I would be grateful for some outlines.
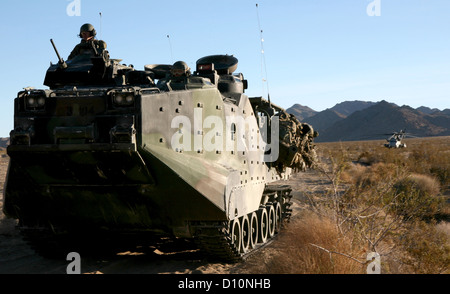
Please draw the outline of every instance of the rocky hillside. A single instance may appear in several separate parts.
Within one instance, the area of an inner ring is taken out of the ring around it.
[[[375,102],[360,101],[356,100],[357,101],[347,101],[340,103],[336,104],[335,106],[330,109],[334,111],[346,117],[357,111],[363,110],[376,104]]]
[[[301,121],[312,116],[313,116],[318,113],[318,112],[312,109],[307,106],[305,106],[298,104],[296,104],[286,110],[289,114],[293,114]]]
[[[383,139],[386,133],[391,133],[406,129],[407,132],[419,137],[438,136],[446,136],[450,135],[450,109],[446,109],[442,111],[425,107],[414,109],[408,106],[402,106],[400,107],[395,104],[383,101],[377,103],[360,101],[349,101],[338,104],[331,108],[302,119],[302,121],[309,123],[318,131],[320,135],[315,141],[320,142],[345,141],[379,139]]]
[[[303,121],[308,123],[313,126],[315,130],[319,131],[320,134],[329,127],[335,123],[342,120],[346,118],[346,116],[334,110],[330,109],[325,109],[327,110],[322,111],[311,117],[304,119]]]
[[[0,148],[6,148],[9,144],[9,138],[0,138]]]

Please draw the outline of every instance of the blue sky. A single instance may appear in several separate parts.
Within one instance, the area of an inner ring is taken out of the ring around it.
[[[123,63],[132,64],[138,69],[143,69],[145,64],[167,64],[184,59],[192,68],[200,57],[215,54],[231,54],[239,58],[239,69],[249,81],[248,96],[267,96],[268,88],[272,102],[286,108],[298,103],[320,111],[344,101],[353,100],[375,101],[386,100],[400,105],[421,106],[443,109],[450,107],[450,0],[261,0],[257,1],[239,0],[215,1],[207,0],[173,1],[111,0],[47,0],[38,1],[24,0],[2,0],[0,6],[0,23],[3,39],[0,51],[2,58],[0,109],[0,137],[8,136],[13,126],[13,99],[23,87],[45,88],[42,83],[49,64],[58,61],[48,39],[53,38],[64,59],[79,41],[77,35],[82,24],[89,22],[97,28],[98,37],[106,41],[111,57],[123,59]],[[263,67],[259,26],[263,31],[267,75]],[[67,12],[68,7],[78,8]]]

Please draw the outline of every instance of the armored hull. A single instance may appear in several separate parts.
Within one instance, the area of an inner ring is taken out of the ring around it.
[[[266,118],[261,111],[268,104],[263,99],[246,97],[242,90],[235,92],[220,92],[219,79],[209,77],[218,74],[209,68],[207,72],[199,72],[183,79],[167,80],[157,85],[125,84],[53,88],[49,90],[28,90],[21,92],[15,100],[15,128],[11,133],[11,144],[8,148],[10,163],[5,190],[4,212],[9,217],[18,219],[22,228],[48,228],[54,233],[77,231],[139,232],[152,235],[195,239],[206,252],[230,260],[238,260],[247,252],[263,243],[281,229],[281,223],[290,216],[290,187],[272,184],[289,177],[295,156],[289,156],[289,162],[279,160],[279,150],[276,114]],[[240,79],[227,73],[226,83],[243,83]],[[225,89],[234,89],[232,84]],[[139,75],[149,76],[148,72]]]

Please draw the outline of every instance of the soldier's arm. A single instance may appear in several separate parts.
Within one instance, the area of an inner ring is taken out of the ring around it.
[[[70,54],[67,60],[71,60],[72,59],[80,53],[80,46],[79,44],[76,46],[75,47]]]

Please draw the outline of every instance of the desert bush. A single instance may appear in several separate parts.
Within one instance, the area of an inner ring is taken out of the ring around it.
[[[398,178],[403,176],[404,171],[391,164],[378,163],[378,164],[368,167],[356,177],[352,184],[348,188],[339,198],[338,216],[337,222],[342,233],[347,235],[350,231],[354,238],[353,242],[355,245],[364,247],[366,251],[380,252],[379,247],[382,242],[389,236],[403,227],[404,223],[401,215],[390,213],[395,205],[395,200],[398,196],[394,188],[396,182]]]
[[[403,236],[400,240],[399,243],[402,247],[404,253],[399,259],[408,272],[420,274],[435,274],[450,273],[450,244],[447,234],[443,231],[434,223],[415,222],[409,229],[408,233]]]
[[[397,197],[392,200],[394,204],[391,211],[408,219],[412,219],[419,218],[424,219],[431,218],[438,213],[442,203],[442,198],[438,197],[440,190],[439,184],[437,180],[430,176],[419,174],[411,174],[408,176],[400,179],[395,183],[394,187]]]
[[[245,266],[253,268],[250,272],[274,274],[283,273],[309,273],[320,274],[343,273],[365,273],[367,265],[365,261],[368,252],[378,252],[381,256],[382,273],[449,273],[450,247],[448,223],[437,224],[433,218],[440,213],[450,214],[448,206],[443,206],[440,195],[445,193],[449,180],[450,159],[447,140],[436,140],[432,142],[416,141],[408,142],[408,149],[389,149],[376,145],[372,142],[364,142],[357,144],[350,142],[319,144],[317,149],[321,162],[316,169],[324,178],[323,183],[329,183],[327,188],[321,187],[320,192],[310,191],[306,197],[309,202],[309,211],[305,211],[279,236],[280,246],[274,249],[262,262],[257,258],[254,264],[249,260]]]
[[[434,176],[440,181],[441,188],[445,189],[450,183],[450,151],[448,148],[450,137],[443,137],[441,138],[413,139],[406,140],[408,147],[403,149],[390,149],[386,148],[374,141],[358,142],[350,142],[328,143],[318,145],[318,152],[326,156],[342,156],[338,154],[344,152],[352,161],[365,166],[370,166],[379,163],[393,164],[400,167],[407,169],[409,172]]]
[[[340,251],[337,247],[323,248],[331,254],[346,256],[358,264],[361,257],[338,253],[347,252],[378,252],[384,259],[384,271],[394,273],[439,272],[443,265],[446,265],[448,244],[444,237],[431,234],[432,230],[426,228],[442,207],[440,181],[430,171],[429,167],[446,161],[436,155],[436,150],[425,150],[422,146],[408,153],[403,150],[376,149],[354,152],[340,144],[335,146],[328,145],[331,151],[323,151],[322,153],[330,167],[320,169],[321,173],[330,180],[329,194],[321,195],[329,200],[315,203],[314,210],[323,216],[327,215],[334,224],[340,240],[347,240],[349,246],[354,250]],[[413,240],[421,235],[429,237],[425,242],[414,244]],[[420,162],[425,158],[429,161],[421,166]],[[327,154],[336,158],[326,158]],[[418,270],[420,266],[424,267],[422,271]],[[417,226],[418,222],[424,226]],[[422,265],[428,263],[427,267]]]
[[[363,188],[366,187],[374,187],[380,184],[380,182],[387,181],[391,182],[392,181],[399,177],[402,172],[396,165],[392,164],[388,164],[380,162],[365,168],[362,172],[353,174],[353,182],[355,186]]]
[[[441,185],[444,186],[449,185],[450,183],[450,164],[446,165],[435,165],[430,168],[430,173],[434,175],[438,178]]]
[[[373,153],[366,151],[364,151],[358,156],[357,161],[359,164],[366,165],[371,165],[380,161],[380,158]]]
[[[351,164],[340,174],[341,180],[345,183],[350,184],[354,184],[363,177],[366,173],[368,167],[364,165],[358,164]]]
[[[248,260],[246,266],[250,268],[255,272],[255,266],[258,273],[269,274],[355,274],[364,273],[365,269],[361,263],[356,262],[347,256],[360,255],[364,258],[366,254],[363,252],[355,252],[355,251],[348,239],[343,238],[336,229],[335,224],[329,219],[310,212],[305,212],[300,219],[289,224],[287,229],[278,239],[278,250],[274,251],[270,257],[261,264],[259,256],[254,261]],[[334,252],[345,253],[346,256],[339,254],[331,254]],[[326,247],[329,252],[324,250]]]
[[[413,174],[410,174],[408,178],[411,183],[411,186],[418,190],[422,195],[428,194],[429,195],[437,196],[440,192],[440,186],[438,181],[433,177],[428,175],[412,173]]]

